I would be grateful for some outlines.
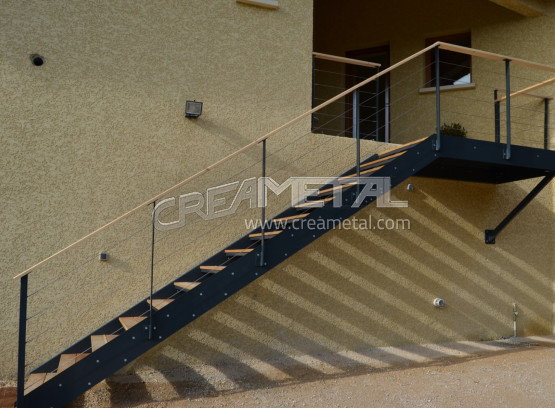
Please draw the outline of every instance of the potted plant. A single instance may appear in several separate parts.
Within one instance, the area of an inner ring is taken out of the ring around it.
[[[444,123],[441,127],[440,131],[442,135],[445,135],[459,137],[463,137],[463,138],[467,136],[467,132],[465,128],[459,123],[452,123],[448,125],[448,124]]]

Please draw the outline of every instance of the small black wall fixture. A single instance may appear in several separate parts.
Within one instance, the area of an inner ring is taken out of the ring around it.
[[[510,214],[506,216],[504,220],[493,230],[485,230],[485,244],[495,244],[496,237],[526,206],[544,189],[555,176],[555,174],[551,174],[544,177],[528,195],[512,210]]]
[[[187,100],[186,103],[185,110],[185,114],[186,118],[198,118],[202,113],[203,106],[203,102],[201,102],[194,100],[193,101]]]
[[[29,56],[33,65],[38,67],[42,66],[45,62],[45,61],[44,57],[38,54],[33,54]]]

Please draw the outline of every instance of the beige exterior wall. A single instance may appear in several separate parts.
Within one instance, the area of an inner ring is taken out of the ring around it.
[[[2,350],[0,377],[14,377],[16,365],[17,321],[19,284],[11,277],[156,194],[278,126],[310,107],[312,32],[312,1],[280,1],[280,9],[273,11],[237,4],[234,0],[218,1],[191,0],[186,2],[110,1],[97,3],[79,2],[2,1],[0,47],[2,56],[0,66],[2,157],[1,161],[3,237],[1,243],[1,305],[5,312],[0,331]],[[69,311],[125,281],[130,292],[149,263],[148,250],[128,259],[149,243],[149,209],[106,234],[39,270],[29,278],[31,292],[53,281],[57,282],[30,300],[30,314],[57,300],[59,306],[30,322],[30,337],[62,322]],[[81,332],[81,325],[102,323],[114,302],[124,299],[128,306],[145,295],[114,291],[90,308],[88,317],[75,317],[66,327],[70,337]],[[260,148],[243,155],[228,168],[201,180],[202,188],[192,186],[189,191],[204,191],[222,173],[232,174],[260,158]],[[186,99],[204,101],[204,113],[198,121],[183,118]],[[114,246],[133,232],[137,234],[109,252],[112,261],[104,265],[96,261],[98,252]],[[47,62],[41,67],[32,66],[29,55],[42,54]],[[67,274],[69,270],[92,258],[88,268]],[[46,340],[40,350],[58,345],[56,338]],[[198,249],[198,257],[207,254]]]
[[[513,335],[512,307],[515,302],[519,306],[518,331],[519,336],[551,333],[552,316],[553,236],[541,231],[543,243],[532,238],[541,228],[538,222],[553,223],[553,200],[545,190],[499,237],[495,247],[483,244],[483,229],[494,224],[533,186],[532,182],[515,185],[494,186],[452,181],[440,181],[415,177],[408,180],[416,189],[407,192],[405,182],[394,191],[394,199],[409,200],[409,209],[368,208],[355,215],[359,219],[410,220],[410,230],[374,231],[339,230],[328,233],[249,286],[207,313],[123,370],[122,373],[161,371],[167,378],[202,382],[204,374],[208,383],[213,369],[239,384],[244,377],[258,376],[262,380],[273,381],[272,375],[291,376],[313,369],[303,360],[306,355],[330,363],[329,354],[336,355],[331,364],[339,366],[353,363],[341,353],[346,350],[356,350],[364,362],[364,350],[374,347],[470,339],[487,340]],[[445,299],[446,307],[440,311],[431,304],[436,296]],[[295,372],[287,371],[292,366],[298,367]],[[217,389],[221,384],[209,384]]]
[[[315,51],[343,56],[349,51],[389,45],[392,65],[425,47],[426,39],[471,31],[472,47],[483,50],[539,62],[554,66],[555,56],[551,44],[555,36],[555,3],[547,1],[527,2],[513,2],[472,0],[463,2],[453,1],[430,1],[425,4],[402,0],[373,4],[348,0],[335,9],[331,0],[322,0],[316,3],[314,45]],[[472,58],[472,81],[476,85],[474,89],[442,92],[442,123],[459,122],[468,130],[469,137],[492,141],[494,133],[493,114],[493,88],[505,89],[504,63]],[[435,95],[418,93],[425,81],[425,58],[421,57],[391,73],[391,100],[398,105],[391,110],[391,141],[402,143],[418,135],[435,133],[435,116],[428,117],[435,107]],[[513,114],[512,135],[513,143],[537,147],[542,147],[543,100],[525,97],[513,101]],[[512,65],[512,90],[521,89],[552,77],[553,74]],[[526,17],[494,3],[532,7],[542,15],[532,18]],[[536,91],[538,95],[554,96],[555,86],[551,85]],[[552,216],[546,225],[545,232],[549,238],[555,228]],[[549,260],[545,266],[552,276],[555,272],[555,262]],[[549,145],[552,150],[555,141],[555,132],[550,131]],[[505,140],[505,124],[502,116],[501,140]],[[550,251],[549,239],[540,244]],[[550,118],[555,114],[555,107],[550,103]],[[551,195],[555,198],[555,187],[551,185]],[[343,29],[347,24],[351,29]]]
[[[85,3],[4,2],[2,7],[1,66],[2,186],[4,233],[2,241],[1,298],[6,323],[0,327],[2,350],[0,377],[14,378],[16,365],[18,284],[10,277],[145,200],[309,108],[311,90],[312,10],[310,1],[280,0],[277,12],[225,1],[158,2],[107,2],[92,8]],[[414,178],[415,191],[407,193],[405,183],[395,191],[396,198],[410,200],[408,210],[364,209],[356,218],[379,217],[410,220],[411,231],[335,231],[329,233],[123,370],[175,371],[282,358],[383,346],[465,339],[490,339],[512,334],[512,303],[519,304],[519,335],[544,334],[553,331],[555,190],[545,191],[503,233],[495,247],[483,245],[483,229],[493,227],[532,186],[533,182],[494,186]],[[31,292],[50,284],[30,300],[30,315],[53,303],[57,306],[30,322],[29,339],[39,335],[40,341],[30,346],[30,359],[79,338],[147,295],[149,257],[149,209],[143,210],[117,227],[30,275]],[[400,31],[363,21],[353,24],[334,7],[335,27],[355,26],[353,36],[334,43],[334,29],[316,30],[315,50],[341,55],[347,50],[391,43],[392,63],[424,47],[424,37],[472,29],[473,46],[555,65],[555,56],[548,46],[554,36],[553,14],[529,21],[488,2],[473,1],[474,12],[457,13],[457,22],[423,13],[400,24]],[[353,140],[311,135],[307,119],[270,140],[269,174],[282,181],[290,175],[335,175],[352,164]],[[168,236],[158,235],[156,287],[160,287],[245,233],[243,219],[259,214],[243,205],[235,218],[193,224]],[[259,175],[259,147],[202,177],[178,193],[203,191],[208,187]],[[204,101],[204,115],[195,121],[182,117],[186,98]],[[41,68],[31,66],[29,54],[43,54],[47,63]],[[440,311],[430,305],[434,297],[444,297],[448,307]],[[110,260],[106,265],[96,261],[97,253],[108,248]],[[365,155],[387,147],[365,142]],[[417,96],[420,105],[431,107],[432,95]],[[428,125],[413,131],[418,138],[430,134]],[[287,205],[287,201],[273,201],[270,214]],[[390,16],[406,1],[382,12]],[[437,14],[444,17],[453,5],[445,5]],[[328,22],[317,14],[318,23]],[[409,86],[419,87],[420,78]]]

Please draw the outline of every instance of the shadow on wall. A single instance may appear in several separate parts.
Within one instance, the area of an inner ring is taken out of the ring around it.
[[[512,305],[517,302],[520,312],[518,319],[519,336],[547,334],[552,330],[552,280],[553,254],[547,248],[553,248],[552,231],[546,227],[553,224],[552,198],[546,199],[545,192],[534,200],[502,234],[494,246],[484,244],[484,229],[494,227],[534,185],[535,180],[497,186],[414,178],[415,191],[406,191],[403,184],[394,191],[394,199],[409,200],[409,208],[367,208],[354,215],[359,218],[410,219],[410,230],[356,230],[337,229],[325,235],[266,275],[216,307],[120,372],[145,380],[162,377],[161,382],[170,382],[175,398],[217,395],[249,388],[263,388],[384,369],[413,362],[422,362],[430,355],[429,348],[417,344],[467,340],[489,340],[512,335]],[[140,396],[155,399],[155,388],[127,394],[123,377],[114,377],[110,383],[113,402],[139,404]],[[409,345],[413,344],[408,353],[392,349],[371,350],[376,347]],[[434,351],[437,358],[452,358],[448,346]],[[447,306],[440,310],[431,305],[435,297],[445,298]]]

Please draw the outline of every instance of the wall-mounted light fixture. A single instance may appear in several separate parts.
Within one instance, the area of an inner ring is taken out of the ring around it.
[[[203,102],[200,102],[195,100],[191,101],[187,100],[186,102],[185,111],[185,116],[188,118],[198,118],[202,113],[203,106]]]

